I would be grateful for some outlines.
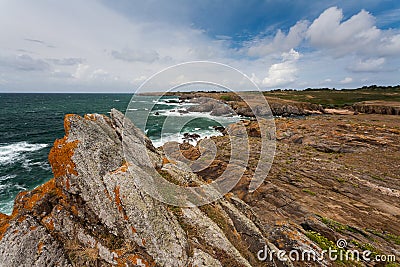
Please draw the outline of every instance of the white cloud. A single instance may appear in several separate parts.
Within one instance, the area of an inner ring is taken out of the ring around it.
[[[42,70],[45,75],[36,78],[43,83],[42,89],[72,91],[80,90],[79,82],[95,90],[103,85],[103,80],[93,70],[101,69],[107,71],[112,79],[118,78],[110,89],[127,91],[132,90],[132,75],[148,77],[166,67],[182,62],[196,60],[212,60],[226,63],[230,60],[231,52],[227,46],[227,41],[216,41],[207,35],[204,31],[195,29],[190,25],[170,24],[164,20],[162,24],[156,19],[145,21],[135,17],[128,18],[104,5],[99,1],[84,1],[72,0],[68,2],[43,0],[36,2],[21,0],[7,2],[0,10],[0,35],[2,39],[0,46],[0,65],[8,66],[6,73],[8,77],[18,77],[14,88],[23,88],[35,90],[31,75],[23,74],[21,69],[30,70]],[[23,63],[23,58],[12,65],[8,59],[5,63],[4,58],[12,58],[17,50],[31,51]],[[76,79],[73,83],[62,73],[71,73]],[[65,84],[62,80],[62,75],[66,77]],[[49,84],[47,80],[54,82],[59,84]],[[3,86],[0,90],[9,90]]]
[[[385,58],[381,57],[381,58],[361,60],[361,59],[353,65],[349,67],[350,70],[354,72],[374,72],[378,71],[382,69],[385,62],[386,61]]]
[[[73,75],[71,73],[62,71],[58,69],[54,70],[51,74],[54,78],[66,78],[70,79],[68,78],[73,78]]]
[[[56,58],[52,58],[50,59],[46,59],[56,65],[66,66],[75,65],[85,62],[83,58],[62,58],[58,59]]]
[[[287,35],[286,35],[279,29],[273,39],[269,37],[258,39],[249,45],[247,55],[254,57],[262,57],[270,54],[290,51],[290,49],[295,48],[301,43],[305,36],[306,31],[309,23],[308,21],[298,21],[295,25],[291,27]]]
[[[106,71],[102,69],[98,69],[94,70],[90,76],[91,79],[100,79],[105,80],[109,78],[110,78],[110,76],[109,72]]]
[[[1,85],[0,90],[27,90],[78,91],[85,87],[87,90],[132,91],[148,77],[169,66],[187,61],[200,60],[207,60],[225,63],[251,75],[251,79],[262,87],[287,86],[299,87],[305,85],[312,87],[317,86],[327,77],[331,79],[329,86],[339,86],[343,77],[353,77],[352,85],[358,85],[368,71],[369,81],[381,81],[386,84],[398,83],[398,66],[400,66],[400,36],[398,30],[382,30],[377,28],[374,16],[364,10],[344,21],[342,11],[336,7],[325,10],[314,22],[298,21],[288,31],[280,30],[270,36],[260,33],[252,42],[240,43],[228,36],[219,36],[212,38],[209,32],[199,29],[187,22],[190,18],[173,22],[165,18],[161,20],[157,16],[145,14],[128,15],[123,12],[110,8],[114,4],[91,0],[83,2],[78,0],[64,1],[43,0],[39,1],[20,0],[18,1],[3,1],[0,11],[0,70],[1,78],[7,81],[7,86]],[[241,49],[235,45],[244,45]],[[179,7],[170,6],[174,10]]]
[[[159,59],[159,55],[156,51],[152,50],[143,50],[145,49],[139,50],[135,50],[127,48],[126,48],[121,51],[117,51],[113,50],[111,53],[112,56],[117,59],[130,62],[140,61],[143,62],[147,62],[151,63]]]
[[[50,65],[48,63],[41,59],[32,58],[31,56],[24,54],[20,55],[12,55],[1,57],[0,58],[0,67],[7,69],[11,69],[19,71],[45,71],[50,69]]]
[[[74,78],[79,79],[83,79],[87,77],[88,71],[90,66],[88,65],[83,64],[79,64],[76,69],[75,73],[73,75]]]
[[[274,64],[269,68],[267,77],[263,78],[262,85],[268,87],[284,86],[293,82],[296,80],[298,70],[296,66],[296,61],[300,58],[300,54],[295,50],[291,49],[288,53],[282,53],[282,62]]]
[[[344,56],[353,53],[359,55],[378,56],[389,55],[394,55],[398,56],[400,52],[400,34],[396,32],[388,30],[384,31],[379,29],[375,26],[376,21],[374,16],[364,10],[361,11],[347,20],[343,21],[343,14],[342,10],[336,7],[331,7],[323,12],[310,26],[307,32],[307,37],[312,45],[317,48],[330,50],[334,56]]]
[[[344,79],[339,82],[342,84],[347,84],[353,82],[353,79],[350,77],[345,77]]]

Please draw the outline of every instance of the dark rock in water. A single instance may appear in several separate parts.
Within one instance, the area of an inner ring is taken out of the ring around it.
[[[195,133],[184,133],[184,141],[189,142],[193,141],[197,141],[200,137],[200,135]]]
[[[221,126],[213,126],[213,129],[222,133],[225,131],[225,127]]]
[[[196,98],[191,100],[192,103],[196,103],[199,105],[190,106],[187,111],[194,112],[211,112],[211,115],[215,116],[219,116],[230,115],[233,113],[233,110],[227,105],[220,101],[211,98],[201,97],[200,98]]]
[[[180,103],[183,101],[172,99],[168,100],[165,100],[166,103]]]
[[[184,109],[180,109],[179,108],[178,113],[182,114],[186,114],[190,112]]]
[[[117,110],[112,110],[110,118],[102,115],[94,114],[83,117],[76,115],[67,115],[64,122],[66,134],[64,138],[56,140],[48,157],[55,177],[45,184],[29,192],[22,192],[16,197],[14,210],[11,216],[0,215],[0,261],[2,266],[165,266],[292,266],[290,261],[283,261],[274,257],[272,261],[262,262],[257,259],[258,251],[266,246],[270,249],[277,248],[269,241],[266,233],[249,206],[234,196],[225,197],[213,203],[200,207],[184,208],[172,207],[156,200],[139,190],[134,181],[134,176],[152,179],[145,170],[155,168],[168,174],[174,180],[183,182],[184,177],[189,177],[198,184],[204,183],[197,175],[188,172],[177,163],[169,163],[144,134]],[[122,131],[124,144],[131,149],[129,162],[124,155],[122,148]],[[190,138],[199,138],[198,134],[186,134]],[[150,158],[149,164],[147,158],[147,154]]]

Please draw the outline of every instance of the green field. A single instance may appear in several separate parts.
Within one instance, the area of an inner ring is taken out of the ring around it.
[[[395,86],[387,86],[389,87],[373,86],[365,87],[357,89],[345,89],[339,90],[322,88],[324,89],[321,89],[289,90],[277,90],[264,92],[264,95],[274,97],[291,100],[314,103],[323,105],[325,107],[340,107],[349,106],[357,102],[374,100],[393,101],[400,102],[400,85]]]

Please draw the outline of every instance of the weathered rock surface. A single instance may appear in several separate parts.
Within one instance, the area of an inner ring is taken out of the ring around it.
[[[382,101],[366,101],[362,102],[359,102],[352,105],[352,109],[356,111],[356,112],[372,114],[372,113],[379,114],[396,115],[400,115],[400,103],[398,102]]]
[[[255,193],[248,194],[247,187],[257,164],[260,147],[259,127],[255,121],[243,121],[246,131],[234,125],[228,126],[223,136],[212,138],[218,149],[216,157],[210,166],[194,174],[181,167],[184,160],[195,160],[202,156],[201,148],[187,143],[179,145],[181,155],[175,155],[176,161],[166,160],[164,152],[154,148],[148,138],[131,123],[124,123],[123,115],[114,109],[110,118],[97,114],[84,116],[68,115],[65,119],[66,136],[55,142],[49,157],[55,178],[30,192],[22,192],[17,196],[12,216],[0,214],[0,266],[334,266],[343,264],[353,266],[354,262],[337,263],[328,260],[291,262],[275,258],[259,261],[256,256],[261,249],[306,252],[311,251],[319,256],[326,244],[334,245],[340,237],[347,240],[349,248],[361,251],[368,247],[375,253],[400,256],[400,187],[399,183],[400,131],[397,117],[380,115],[312,116],[304,119],[286,118],[277,119],[277,148],[274,163],[267,179]],[[163,204],[140,191],[133,181],[135,176],[147,177],[146,168],[156,168],[166,179],[188,186],[209,182],[219,177],[229,162],[230,145],[228,131],[238,136],[247,134],[251,144],[250,159],[243,177],[233,191],[220,200],[208,205],[192,208],[179,208]],[[131,148],[128,162],[122,150],[122,141]],[[358,265],[377,266],[377,262],[357,262]]]
[[[338,239],[343,238],[347,241],[349,249],[357,249],[362,252],[367,247],[379,254],[400,256],[400,124],[397,116],[369,114],[357,115],[332,115],[310,116],[303,118],[279,118],[275,120],[277,144],[273,165],[266,180],[254,193],[247,193],[249,182],[257,166],[261,142],[260,137],[257,133],[257,124],[253,121],[245,122],[251,148],[250,159],[243,177],[233,192],[252,207],[269,233],[269,241],[281,249],[315,247],[311,241],[308,245],[300,234],[314,235],[316,239],[326,238],[325,243],[335,244]],[[219,150],[216,157],[209,167],[198,172],[200,176],[214,179],[229,163],[229,136],[225,135],[212,138]],[[229,124],[228,128],[238,135],[247,133],[234,131],[238,127]],[[369,266],[380,266],[377,262],[369,263],[361,262]],[[320,264],[333,264],[320,262]],[[347,263],[351,266],[355,263]]]
[[[237,95],[233,93],[204,93],[198,92],[196,93],[190,93],[180,94],[181,99],[189,100],[192,102],[198,103],[201,105],[189,107],[188,111],[208,112],[212,112],[212,115],[226,115],[232,113],[233,110],[236,114],[248,117],[254,117],[254,112],[259,113],[266,113],[261,109],[265,109],[265,101],[261,101],[259,105],[252,103],[251,94],[246,95],[249,97],[245,102]],[[304,102],[286,100],[273,97],[265,97],[268,102],[273,115],[278,116],[298,116],[314,114],[320,114],[324,113],[324,108],[320,105]],[[255,98],[255,103],[261,99]],[[253,106],[253,111],[249,106],[249,104]]]
[[[17,196],[12,216],[0,215],[0,266],[192,266],[291,266],[290,262],[279,261],[276,257],[271,261],[260,262],[257,258],[257,252],[266,245],[272,247],[265,230],[249,207],[239,199],[231,196],[201,207],[187,208],[174,207],[161,203],[140,191],[133,181],[133,175],[146,175],[145,168],[154,167],[178,181],[190,174],[197,183],[202,181],[180,168],[179,164],[163,161],[161,153],[154,148],[149,140],[131,123],[123,122],[124,116],[119,112],[112,109],[111,118],[97,114],[87,115],[83,118],[76,115],[67,115],[64,122],[66,133],[65,138],[56,141],[48,157],[55,175],[52,180],[30,192],[22,192]],[[132,161],[127,161],[122,150],[121,134],[125,135],[123,140],[132,150]],[[150,154],[151,166],[145,165],[144,154]],[[144,142],[147,151],[137,151]],[[131,172],[128,167],[136,171]]]
[[[191,106],[187,109],[190,112],[210,112],[211,115],[216,116],[224,116],[233,114],[233,110],[228,106],[222,102],[212,98],[204,97],[200,97],[198,98],[194,98],[190,100],[191,103],[195,103],[199,105],[195,105]]]

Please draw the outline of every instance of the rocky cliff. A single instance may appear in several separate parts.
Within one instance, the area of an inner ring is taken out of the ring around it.
[[[94,114],[83,117],[76,115],[67,115],[64,121],[66,136],[56,141],[48,157],[55,177],[33,191],[20,193],[15,200],[15,206],[11,216],[0,215],[0,266],[198,266],[291,266],[290,261],[281,261],[276,258],[266,261],[258,261],[257,252],[265,246],[271,249],[276,248],[269,240],[265,230],[250,207],[238,198],[230,194],[214,203],[199,207],[183,208],[171,206],[161,203],[138,190],[132,178],[133,175],[146,175],[141,172],[134,173],[127,171],[128,166],[139,166],[140,158],[146,151],[136,151],[136,160],[127,162],[122,151],[121,138],[124,117],[119,111],[112,110],[110,118],[102,115]],[[152,163],[160,172],[176,181],[190,174],[201,184],[200,177],[177,168],[178,164],[163,160],[162,153],[154,148],[149,140],[129,121],[124,124],[124,133],[131,147],[135,147],[138,142],[145,142],[147,152],[152,154]],[[310,242],[301,243],[304,248],[309,248]]]
[[[397,117],[377,115],[337,116],[332,115],[276,119],[277,133],[277,148],[273,165],[267,178],[256,192],[248,194],[246,189],[256,167],[261,142],[258,124],[254,121],[244,122],[251,144],[250,158],[245,173],[233,191],[218,201],[201,207],[183,208],[163,204],[140,191],[134,182],[135,178],[152,179],[142,170],[143,154],[151,154],[151,165],[168,181],[179,183],[189,180],[197,184],[213,181],[229,164],[229,138],[227,134],[212,138],[218,150],[215,158],[208,167],[194,174],[182,169],[179,161],[171,162],[165,158],[162,150],[154,148],[149,139],[129,121],[124,121],[123,114],[113,109],[109,117],[97,114],[84,116],[69,115],[64,118],[66,137],[56,140],[48,158],[55,176],[52,180],[30,192],[22,192],[16,198],[13,213],[9,216],[0,213],[0,266],[219,266],[386,266],[398,266],[392,262],[362,261],[331,261],[326,257],[322,260],[318,259],[325,248],[337,249],[336,240],[343,239],[347,241],[346,249],[357,250],[361,253],[367,249],[374,255],[393,255],[400,259],[400,194],[399,151],[400,131]],[[200,158],[201,148],[182,143],[180,152],[188,161]],[[286,257],[292,251],[300,255],[304,252],[315,253],[317,260],[291,261]],[[286,251],[284,258],[268,257],[260,261],[257,256],[260,250]],[[128,146],[134,149],[129,161],[124,156],[121,139],[122,131]],[[238,126],[230,125],[229,130],[234,133]]]
[[[352,105],[352,109],[358,112],[371,114],[373,113],[377,114],[396,115],[400,115],[400,103],[398,102],[382,101],[362,101],[364,102],[359,102]]]
[[[252,94],[251,92],[247,94],[248,99],[245,101],[238,95],[234,93],[211,93],[201,92],[179,93],[175,93],[171,92],[164,95],[176,95],[185,100],[189,100],[195,103],[200,103],[200,106],[192,106],[188,111],[210,112],[214,115],[226,115],[233,111],[237,114],[247,117],[254,117],[253,110],[248,106],[250,105],[254,107],[257,106],[258,96],[254,99],[251,99]],[[324,109],[321,105],[309,103],[282,99],[268,96],[266,99],[274,116],[298,116],[324,113]],[[259,105],[262,109],[265,103],[264,101]],[[229,110],[222,103],[227,104],[230,108]],[[209,100],[213,98],[218,101]]]

